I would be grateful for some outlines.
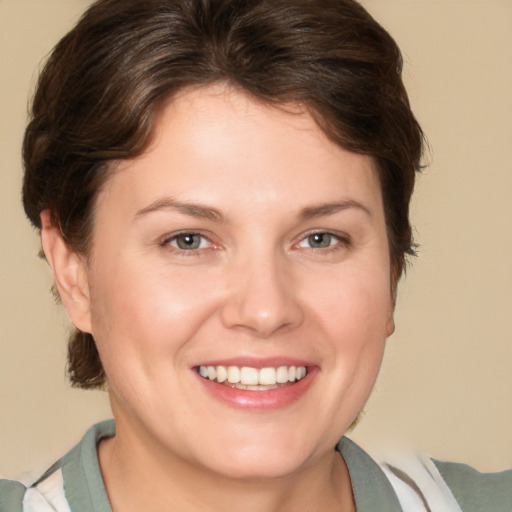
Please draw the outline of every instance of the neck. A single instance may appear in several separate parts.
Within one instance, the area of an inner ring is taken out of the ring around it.
[[[261,479],[236,479],[223,476],[174,456],[124,433],[119,428],[116,437],[101,442],[98,449],[101,470],[113,512],[182,510],[182,512],[240,510],[247,512],[307,512],[314,510],[345,512],[354,512],[355,508],[348,471],[340,454],[334,451],[289,475],[277,478]]]

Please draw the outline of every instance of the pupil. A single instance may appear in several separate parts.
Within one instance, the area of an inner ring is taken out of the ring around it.
[[[330,246],[331,239],[330,235],[326,234],[318,233],[311,236],[310,237],[310,242],[311,246],[319,248],[328,247]]]
[[[178,246],[182,249],[195,249],[199,247],[200,241],[198,236],[196,235],[183,235],[179,237],[178,236],[177,242]]]

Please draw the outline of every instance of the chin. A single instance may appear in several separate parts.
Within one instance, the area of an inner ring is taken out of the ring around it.
[[[228,478],[236,480],[257,480],[278,479],[287,477],[306,467],[314,455],[315,450],[305,448],[307,441],[299,442],[298,438],[294,439],[288,430],[283,430],[277,435],[258,435],[252,434],[250,439],[243,440],[234,436],[228,436],[228,440],[218,440],[212,450],[206,450],[202,452],[203,459],[211,470]]]
[[[241,453],[231,457],[224,457],[223,463],[213,469],[218,473],[232,480],[244,480],[242,481],[281,479],[293,474],[303,467],[303,461],[296,458],[293,454],[281,455],[274,454],[269,457],[266,450],[260,450],[260,454],[249,454]]]

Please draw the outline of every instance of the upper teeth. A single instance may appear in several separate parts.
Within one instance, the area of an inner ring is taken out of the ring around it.
[[[285,384],[283,383],[298,381],[305,377],[306,373],[306,367],[302,366],[293,366],[267,367],[259,369],[251,367],[225,366],[199,366],[199,374],[204,378],[221,383],[226,381],[231,384],[256,385],[272,386],[278,383]]]

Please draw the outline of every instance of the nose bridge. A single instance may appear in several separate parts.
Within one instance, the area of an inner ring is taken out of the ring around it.
[[[299,325],[302,321],[302,312],[296,292],[296,283],[287,264],[286,256],[269,248],[240,257],[233,265],[229,287],[229,294],[223,306],[223,320],[226,326],[248,330],[256,337],[265,338],[270,336],[277,331]]]

